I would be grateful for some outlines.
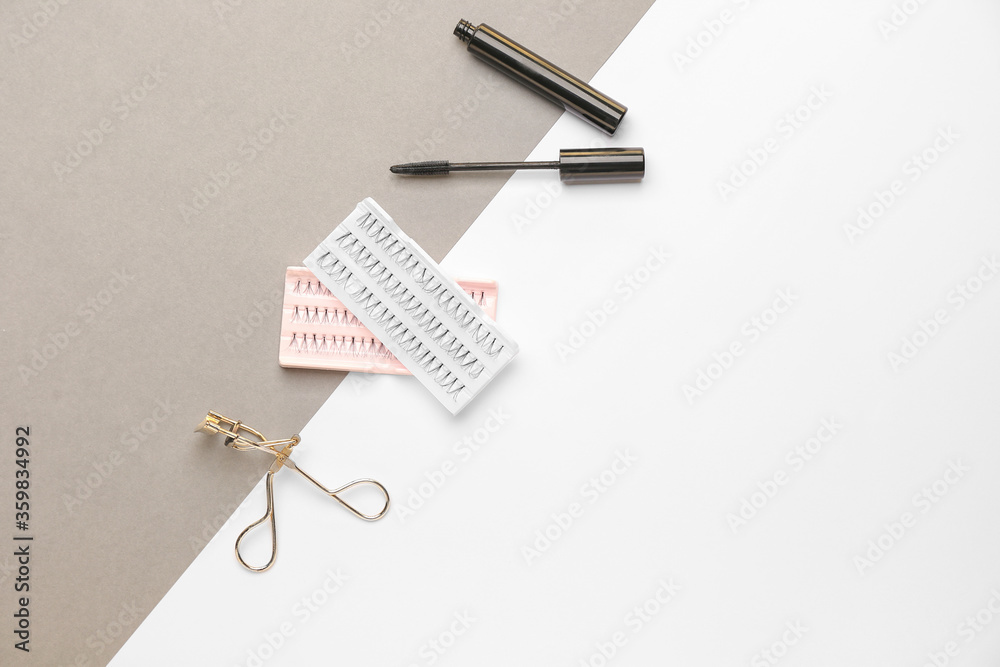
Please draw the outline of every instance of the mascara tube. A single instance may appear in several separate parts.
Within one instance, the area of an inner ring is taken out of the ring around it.
[[[467,50],[471,53],[537,93],[581,118],[610,135],[614,134],[626,112],[627,108],[560,68],[485,24],[474,26],[469,21],[461,20],[453,32],[459,39],[468,44]]]

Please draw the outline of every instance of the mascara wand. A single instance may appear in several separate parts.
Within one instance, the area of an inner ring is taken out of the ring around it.
[[[608,148],[604,149],[560,149],[559,161],[513,162],[485,162],[453,163],[445,160],[416,162],[390,166],[390,172],[397,174],[418,176],[443,175],[461,171],[491,171],[533,169],[554,169],[559,171],[561,181],[569,184],[582,183],[637,182],[644,177],[644,152],[642,148]]]

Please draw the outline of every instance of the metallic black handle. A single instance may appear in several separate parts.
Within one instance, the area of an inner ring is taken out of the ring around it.
[[[603,149],[560,149],[559,168],[561,180],[567,184],[586,183],[637,182],[644,177],[644,150],[640,148],[607,148]]]
[[[467,21],[461,20],[455,28],[454,34],[468,44],[468,51],[554,103],[559,105],[607,133],[613,136],[626,112],[627,108],[560,68],[485,24],[474,27]]]

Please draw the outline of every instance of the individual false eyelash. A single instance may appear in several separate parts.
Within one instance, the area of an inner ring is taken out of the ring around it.
[[[463,408],[517,354],[517,345],[502,332],[482,307],[489,299],[485,290],[460,286],[442,272],[440,268],[416,243],[412,241],[372,199],[367,198],[304,261],[314,276],[360,320],[362,324],[389,348],[400,362],[454,414]]]
[[[355,315],[304,267],[289,267],[286,271],[279,362],[284,367],[411,375],[410,371],[364,325]],[[498,292],[496,281],[460,279],[459,283],[472,300],[491,317],[495,317]],[[453,341],[443,336],[441,350],[456,360],[474,376],[481,372],[471,351],[456,347]],[[387,308],[373,312],[387,334],[402,338],[405,329]],[[333,257],[323,259],[323,265],[339,279],[347,280],[350,272]],[[398,287],[398,281],[389,278],[383,283],[390,288]],[[429,364],[431,356],[423,360]]]
[[[345,355],[354,358],[388,359],[392,357],[392,352],[379,341],[373,337],[318,334],[309,334],[293,332],[287,347],[290,352],[298,354],[323,355]]]

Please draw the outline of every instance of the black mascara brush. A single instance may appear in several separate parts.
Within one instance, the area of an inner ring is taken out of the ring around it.
[[[644,152],[642,148],[608,148],[604,149],[560,149],[559,161],[513,162],[483,162],[453,163],[445,160],[416,162],[391,166],[390,171],[395,174],[419,176],[442,175],[463,171],[491,171],[533,169],[558,169],[562,181],[569,184],[585,183],[636,182],[644,177]]]

